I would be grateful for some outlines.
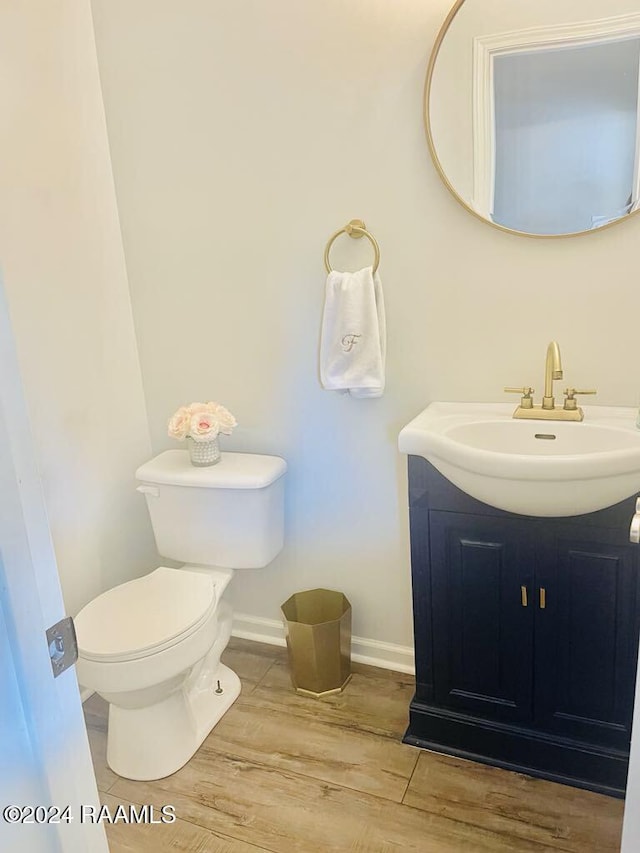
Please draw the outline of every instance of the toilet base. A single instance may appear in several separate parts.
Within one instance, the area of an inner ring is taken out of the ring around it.
[[[223,664],[219,664],[214,673],[207,678],[207,688],[199,686],[197,682],[189,689],[179,689],[157,704],[141,709],[125,709],[112,704],[109,707],[109,728],[107,748],[107,763],[117,775],[134,780],[147,781],[163,778],[174,773],[190,760],[213,728],[240,695],[241,684],[237,674]],[[219,682],[221,692],[217,692]]]

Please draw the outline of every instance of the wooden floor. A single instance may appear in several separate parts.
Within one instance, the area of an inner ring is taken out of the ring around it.
[[[296,695],[290,686],[285,649],[233,639],[223,658],[239,675],[243,685],[241,696],[186,766],[170,777],[154,782],[135,782],[118,777],[106,766],[106,704],[94,694],[84,706],[98,784],[104,804],[173,805],[178,819],[173,824],[115,824],[107,827],[111,853],[186,851],[202,853],[330,853],[335,850],[356,853],[508,853],[558,851],[597,853],[619,852],[623,807],[621,801],[490,767],[422,751],[401,743],[414,686],[409,676],[353,664],[354,676],[343,694],[319,700]]]

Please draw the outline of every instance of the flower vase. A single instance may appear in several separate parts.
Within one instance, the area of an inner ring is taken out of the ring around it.
[[[221,456],[218,438],[210,439],[203,441],[196,441],[189,437],[187,439],[191,464],[197,467],[204,467],[211,466],[220,461]]]

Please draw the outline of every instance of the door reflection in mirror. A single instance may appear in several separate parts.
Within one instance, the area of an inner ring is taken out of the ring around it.
[[[441,28],[429,62],[425,92],[425,118],[428,145],[435,164],[447,188],[467,209],[490,224],[522,235],[555,237],[592,232],[640,212],[639,99],[640,51],[640,0],[456,0]]]
[[[490,216],[496,223],[518,231],[541,234],[562,234],[591,230],[627,214],[638,205],[638,86],[640,62],[640,37],[596,44],[570,45],[533,50],[518,49],[493,56],[493,98],[494,120],[494,165],[484,173],[493,177],[493,185],[485,197],[494,202]]]

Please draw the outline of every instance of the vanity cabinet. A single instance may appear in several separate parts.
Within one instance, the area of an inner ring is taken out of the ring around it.
[[[562,519],[548,519],[512,515],[474,500],[453,486],[424,459],[412,456],[409,461],[411,541],[416,655],[416,689],[405,742],[616,795],[623,795],[626,780],[640,624],[638,547],[628,542],[629,522],[635,510],[635,498],[598,513]]]

